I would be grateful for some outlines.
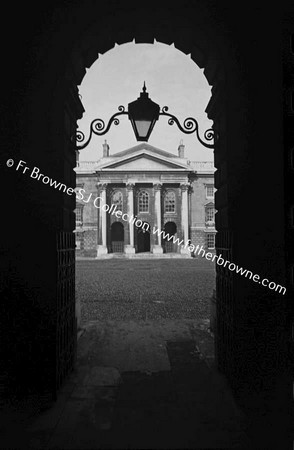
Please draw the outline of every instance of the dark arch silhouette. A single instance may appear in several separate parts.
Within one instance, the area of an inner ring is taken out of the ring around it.
[[[226,258],[243,261],[260,273],[270,267],[272,280],[285,284],[293,291],[293,274],[283,266],[293,266],[292,240],[293,232],[288,209],[293,203],[292,170],[285,170],[289,148],[293,148],[292,112],[288,96],[293,90],[291,74],[293,70],[289,43],[294,30],[290,22],[284,28],[283,44],[285,71],[284,90],[282,89],[281,24],[275,8],[263,7],[264,20],[260,21],[260,6],[243,1],[242,14],[233,2],[206,1],[184,2],[183,7],[176,3],[149,2],[143,7],[136,1],[131,8],[130,2],[50,2],[46,19],[46,7],[31,9],[20,5],[20,13],[14,17],[20,38],[3,48],[5,87],[2,100],[5,129],[2,138],[3,156],[2,163],[13,156],[48,171],[51,177],[74,187],[75,148],[70,138],[83,111],[77,89],[86,71],[97,58],[115,45],[133,41],[140,43],[152,43],[154,39],[175,47],[187,54],[201,67],[212,89],[212,97],[206,110],[220,136],[215,151],[217,190],[216,202],[218,229],[216,246]],[[11,201],[5,205],[7,217],[3,256],[5,264],[1,265],[3,280],[9,280],[13,268],[12,291],[9,284],[3,282],[6,324],[5,355],[9,362],[7,379],[39,386],[40,391],[54,395],[73,366],[76,343],[74,234],[74,196],[60,196],[60,192],[41,187],[40,183],[24,184],[24,177],[16,178],[9,169],[1,173],[6,192],[14,191],[21,208]],[[217,276],[217,323],[216,344],[217,364],[236,391],[250,406],[256,399],[255,411],[270,410],[262,399],[277,405],[287,397],[280,380],[287,375],[287,389],[293,384],[283,367],[289,356],[289,375],[293,373],[291,325],[293,321],[293,297],[289,294],[286,302],[281,301],[279,295],[261,288],[259,284],[229,276],[218,266]],[[262,437],[263,448],[273,439],[277,447],[286,448],[275,437],[278,420],[271,420]],[[265,230],[265,239],[272,244],[264,247],[252,223],[252,216],[257,223],[273,222],[273,226]],[[266,207],[261,208],[257,193],[261,183],[267,186]],[[282,98],[284,98],[286,139],[283,143],[281,138]],[[284,173],[290,186],[282,191]],[[279,417],[280,410],[276,406],[275,414],[280,423],[287,422]],[[266,266],[274,254],[277,264]],[[2,27],[3,40],[7,39],[7,30]],[[24,229],[20,235],[18,228],[20,221]],[[34,323],[31,313],[36,305]],[[255,429],[261,436],[263,426]],[[288,229],[284,230],[286,216]]]
[[[88,68],[99,58],[99,54],[103,54],[118,45],[130,42],[149,44],[153,45],[154,41],[168,45],[173,45],[184,54],[189,55],[199,68],[204,68],[204,75],[211,86],[216,84],[219,80],[224,80],[225,74],[223,62],[224,58],[223,48],[225,44],[223,36],[219,35],[211,18],[207,20],[200,19],[203,12],[197,4],[197,18],[192,14],[195,10],[192,5],[190,15],[187,6],[185,13],[185,26],[179,28],[177,16],[179,12],[175,13],[171,7],[157,10],[157,27],[154,22],[154,8],[144,9],[144,18],[142,22],[141,10],[133,7],[132,12],[121,9],[119,15],[113,15],[110,11],[104,13],[105,23],[89,21],[72,49],[71,58],[79,68],[75,73],[75,81],[79,86]],[[170,28],[163,32],[159,25],[160,22],[170,23]]]
[[[244,107],[244,101],[240,92],[240,86],[238,68],[235,64],[224,34],[219,32],[213,19],[207,15],[206,7],[197,3],[194,7],[191,2],[191,7],[186,6],[183,14],[184,26],[179,26],[179,16],[182,12],[176,4],[175,8],[170,4],[168,8],[145,8],[143,16],[141,9],[136,7],[131,12],[128,8],[120,10],[120,14],[113,14],[111,7],[103,12],[103,23],[98,19],[93,21],[94,14],[89,11],[83,11],[85,17],[81,17],[78,11],[76,12],[78,19],[79,34],[74,26],[75,37],[79,35],[72,47],[72,40],[63,51],[71,49],[69,58],[64,63],[62,70],[58,67],[62,78],[55,95],[59,107],[63,112],[65,102],[72,104],[72,92],[76,102],[76,106],[72,116],[72,129],[76,129],[76,120],[82,117],[83,113],[82,101],[78,96],[78,87],[82,81],[87,69],[99,58],[99,54],[103,54],[115,46],[129,42],[153,44],[154,40],[169,45],[174,44],[175,48],[190,56],[199,68],[204,69],[204,75],[212,89],[212,96],[206,109],[208,118],[214,121],[215,132],[222,131],[222,137],[215,146],[215,154],[219,155],[218,166],[227,161],[226,134],[226,122],[222,119],[233,110],[233,105],[226,107],[225,98],[234,99],[239,111]],[[235,374],[231,356],[235,351],[233,347],[232,329],[222,313],[219,318],[219,330],[217,338],[218,366],[227,375],[230,380],[235,381]],[[231,291],[229,284],[232,280],[226,280],[226,287],[222,289],[224,284],[221,274],[217,274],[217,281],[220,287],[218,291],[220,302],[226,304]],[[221,227],[218,241],[219,247],[231,248],[231,242],[228,238],[229,232],[224,225],[224,233]],[[215,205],[225,225],[229,209],[226,200],[221,205]],[[231,137],[230,148],[237,148],[242,129],[237,136]],[[226,176],[223,172],[222,184],[226,185]],[[65,85],[70,93],[65,100]],[[233,115],[236,119],[235,125],[239,127],[237,116]],[[230,130],[234,129],[234,124],[230,121]],[[55,67],[56,63],[51,65],[47,63],[47,67]],[[228,335],[232,336],[230,340],[226,339]],[[244,98],[248,99],[246,90]],[[97,18],[101,15],[98,10]],[[52,61],[56,61],[55,54]]]

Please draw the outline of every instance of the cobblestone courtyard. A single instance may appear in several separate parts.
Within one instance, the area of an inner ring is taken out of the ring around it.
[[[209,261],[201,259],[162,259],[156,260],[152,259],[144,260],[111,259],[107,260],[78,260],[76,266],[76,292],[81,305],[82,324],[95,320],[147,320],[170,319],[194,319],[198,320],[209,319],[210,301],[215,284],[215,272],[214,265]]]

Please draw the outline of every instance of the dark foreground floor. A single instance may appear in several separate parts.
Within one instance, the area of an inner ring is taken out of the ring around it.
[[[64,387],[55,406],[41,414],[27,427],[23,448],[48,449],[98,449],[102,448],[121,449],[130,449],[239,448],[247,449],[251,448],[246,437],[245,420],[235,404],[226,382],[213,368],[213,338],[209,337],[202,322],[191,320],[162,320],[164,321],[124,322],[112,321],[107,323],[93,322],[87,326],[79,341],[78,362],[76,370]]]
[[[15,433],[3,426],[4,448],[63,449],[92,450],[101,448],[120,449],[162,449],[251,448],[246,435],[246,421],[235,403],[227,383],[214,367],[214,346],[213,337],[208,331],[210,302],[215,278],[213,265],[209,261],[197,260],[116,260],[94,261],[77,261],[77,293],[82,305],[83,330],[78,342],[78,357],[75,371],[63,387],[56,403],[51,408],[22,423],[21,417],[15,419]]]
[[[210,298],[215,287],[215,270],[213,262],[202,259],[191,259],[129,260],[125,259],[95,260],[87,260],[77,261],[76,268],[76,277],[77,295],[81,305],[82,323],[86,323],[91,320],[147,320],[170,319],[183,319],[188,318],[209,319]]]

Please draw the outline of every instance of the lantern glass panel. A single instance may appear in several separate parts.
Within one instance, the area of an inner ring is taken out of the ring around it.
[[[148,133],[151,123],[151,121],[142,120],[138,120],[134,122],[136,123],[135,124],[138,132],[139,137],[143,138],[146,137],[147,137]]]

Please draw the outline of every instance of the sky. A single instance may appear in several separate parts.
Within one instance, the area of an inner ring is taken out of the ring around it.
[[[88,138],[91,121],[96,118],[103,119],[106,125],[111,116],[118,111],[118,105],[124,105],[127,111],[128,104],[138,98],[145,81],[149,97],[161,107],[168,106],[169,112],[177,117],[182,124],[185,118],[192,116],[198,120],[201,137],[207,129],[212,126],[212,122],[207,117],[205,110],[211,96],[211,89],[201,69],[196,65],[192,59],[171,45],[162,44],[155,41],[154,44],[137,44],[133,42],[117,46],[99,57],[87,72],[79,88],[79,92],[85,111],[82,119],[78,121],[78,127]],[[213,161],[213,150],[203,147],[198,141],[195,134],[187,135],[181,132],[176,125],[170,126],[167,117],[159,117],[149,138],[148,143],[163,150],[176,154],[181,139],[185,146],[185,156],[192,161]],[[121,116],[119,125],[112,125],[108,133],[103,136],[93,136],[90,144],[80,152],[80,161],[91,161],[98,160],[102,155],[102,145],[105,139],[110,147],[110,155],[139,144],[136,140],[131,124],[127,116]]]

